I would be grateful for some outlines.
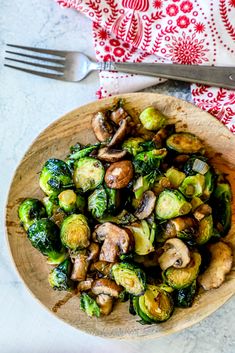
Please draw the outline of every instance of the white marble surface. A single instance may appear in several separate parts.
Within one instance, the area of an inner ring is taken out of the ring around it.
[[[1,48],[0,83],[0,130],[1,186],[0,199],[1,215],[0,262],[0,353],[40,353],[89,352],[116,353],[121,352],[131,353],[146,352],[203,353],[235,353],[235,298],[231,299],[228,303],[204,321],[180,333],[156,340],[138,341],[124,341],[106,340],[84,334],[58,320],[41,307],[39,303],[30,295],[18,276],[11,262],[7,249],[4,232],[4,207],[9,186],[14,170],[29,145],[42,129],[54,120],[72,109],[95,99],[95,92],[98,87],[98,79],[97,74],[93,74],[85,81],[79,84],[62,83],[35,77],[4,68],[2,64],[6,42],[37,46],[68,49],[76,49],[87,53],[93,57],[90,24],[85,18],[70,10],[62,10],[51,0],[26,0],[18,1],[0,0],[0,44]],[[187,85],[180,86],[173,84],[169,84],[162,87],[153,89],[185,97],[190,100]]]

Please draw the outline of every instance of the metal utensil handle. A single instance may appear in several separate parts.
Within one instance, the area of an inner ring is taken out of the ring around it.
[[[107,62],[105,63],[100,63],[98,67],[102,70],[109,70],[119,71],[127,73],[138,74],[150,76],[154,76],[162,78],[173,79],[182,81],[199,83],[218,87],[222,87],[231,89],[235,89],[235,67],[209,66],[190,65],[168,64],[162,64],[156,63],[152,64],[148,63],[119,63]]]

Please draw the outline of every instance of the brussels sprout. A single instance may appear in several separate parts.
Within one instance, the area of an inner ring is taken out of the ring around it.
[[[105,171],[103,166],[102,163],[94,158],[89,157],[85,157],[80,159],[77,161],[74,172],[74,179],[75,185],[77,189],[82,189],[83,192],[94,189],[102,183],[104,177]]]
[[[61,240],[64,246],[71,250],[77,251],[75,250],[83,249],[88,247],[90,243],[89,238],[90,240],[90,230],[87,222],[86,217],[81,214],[73,214],[69,216],[63,221],[60,233]]]
[[[54,159],[49,159],[44,165],[41,172],[39,182],[39,184],[42,190],[48,195],[57,194],[65,189],[69,188],[69,187],[73,186],[72,176],[70,170],[68,166],[64,161],[57,159],[52,158]]]
[[[159,168],[162,159],[166,156],[167,152],[165,148],[161,149],[154,149],[150,151],[144,152],[142,152],[136,155],[133,162],[135,170],[135,172],[144,175],[148,174],[154,171]]]
[[[139,118],[143,126],[148,130],[152,130],[154,131],[158,130],[166,124],[166,118],[164,114],[159,111],[155,108],[151,106],[146,108],[141,112]]]
[[[213,234],[213,219],[211,215],[209,215],[201,220],[199,223],[199,228],[198,232],[196,236],[196,242],[198,245],[202,245],[209,241]]]
[[[78,193],[77,192],[76,205],[77,209],[82,213],[84,213],[86,205],[86,201],[85,197],[81,195]]]
[[[170,294],[166,291],[160,286],[151,285],[147,285],[146,292],[141,296],[134,300],[139,303],[136,305],[135,303],[135,308],[137,308],[137,312],[143,321],[147,323],[154,323],[163,322],[169,319],[173,312],[174,306],[173,300]]]
[[[46,216],[46,211],[42,203],[38,199],[28,198],[23,201],[20,205],[18,211],[18,215],[21,222],[21,223],[26,231],[27,231],[30,226],[31,225],[38,219],[42,218]]]
[[[184,268],[177,268],[171,267],[164,271],[163,276],[164,281],[170,286],[175,289],[182,289],[188,287],[196,278],[198,274],[200,265],[201,263],[201,256],[198,252],[193,252],[191,255],[191,260],[189,264]]]
[[[105,190],[107,195],[107,200],[108,204],[107,205],[107,209],[108,213],[109,213],[113,214],[119,207],[121,203],[120,190],[114,189],[108,188],[110,187],[105,186]]]
[[[66,191],[62,191],[58,196],[59,201],[59,205],[64,211],[69,213],[75,211],[76,207],[76,201],[77,197],[76,193],[72,190],[64,190]]]
[[[112,269],[112,275],[114,278],[115,282],[119,285],[123,286],[126,291],[130,294],[137,296],[139,296],[143,294],[146,288],[146,276],[143,270],[142,270],[138,267],[135,265],[129,263],[123,262],[122,263],[118,263],[113,266]]]
[[[166,171],[165,175],[169,180],[171,184],[174,188],[178,188],[184,180],[186,176],[183,172],[180,171],[173,167],[171,167]]]
[[[119,213],[119,214],[115,216],[109,215],[107,215],[101,218],[99,218],[99,222],[102,223],[111,222],[117,224],[123,225],[127,225],[136,221],[137,219],[133,214],[124,209]]]
[[[107,208],[107,195],[103,186],[101,186],[92,193],[88,198],[88,210],[93,214],[91,215],[95,218],[101,218],[104,214]]]
[[[139,153],[143,151],[144,151],[144,149],[141,145],[142,142],[144,142],[144,139],[140,137],[131,137],[124,141],[124,143],[122,145],[122,149],[126,150],[128,152],[132,155],[135,156]]]
[[[202,197],[204,201],[205,200],[208,200],[210,197],[214,189],[217,176],[212,168],[210,168],[210,170],[204,175],[205,179],[205,185]]]
[[[88,294],[84,293],[82,293],[80,297],[80,309],[86,313],[89,317],[93,317],[94,316],[99,317],[100,315],[100,309],[97,303],[96,303],[95,299],[91,298]]]
[[[196,136],[190,133],[186,132],[180,132],[178,133],[173,134],[166,140],[166,144],[168,148],[175,151],[179,153],[185,153],[187,154],[196,153],[203,149],[203,145],[200,139]]]
[[[47,214],[49,218],[53,216],[53,215],[57,210],[59,206],[58,203],[58,199],[52,198],[53,194],[51,197],[44,197],[42,201],[45,207],[46,211]]]
[[[191,204],[185,200],[184,196],[177,190],[163,190],[165,191],[161,192],[157,201],[156,208],[156,216],[161,219],[169,219],[175,217],[184,215],[190,212],[191,208]]]
[[[197,175],[186,177],[179,188],[179,189],[187,198],[200,197],[203,193],[205,185],[205,178],[204,176],[200,174],[195,174]]]
[[[207,158],[205,156],[197,155],[192,155],[184,164],[183,169],[184,173],[188,176],[196,175],[198,172],[195,170],[194,169],[195,161],[198,160],[205,163],[207,162]]]
[[[178,290],[174,292],[174,301],[176,306],[184,308],[191,307],[195,298],[196,294],[197,286],[196,280],[194,280],[191,285],[185,288]]]
[[[62,246],[59,234],[59,229],[51,220],[44,218],[37,220],[28,228],[28,238],[33,246],[38,250],[44,255],[48,257],[48,262],[52,264],[58,264],[62,262],[67,256]]]
[[[67,259],[63,261],[63,262],[53,269],[51,271],[48,277],[49,283],[52,288],[56,290],[70,290],[74,287],[73,282],[70,278],[72,267],[71,260]]]
[[[226,180],[222,180],[222,181],[219,180],[213,193],[211,198],[211,202],[213,213],[213,217],[215,221],[215,227],[222,237],[226,236],[230,229],[231,228],[232,212],[231,204],[232,200],[232,193],[230,185]]]
[[[133,186],[133,190],[135,194],[135,198],[140,200],[144,192],[152,188],[157,177],[157,173],[156,172],[152,172],[144,176],[141,176],[138,178]]]
[[[141,223],[135,223],[131,224],[128,228],[131,230],[135,240],[135,253],[139,255],[145,255],[153,251],[154,251],[153,240],[154,242],[154,234],[151,234],[150,228],[148,224],[145,220],[142,220]]]

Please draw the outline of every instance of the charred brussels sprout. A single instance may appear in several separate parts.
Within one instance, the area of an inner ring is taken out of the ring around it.
[[[93,190],[102,183],[104,176],[105,172],[102,163],[94,158],[89,157],[85,157],[80,159],[77,161],[74,172],[74,179],[75,185],[77,189],[81,189],[84,193],[85,192],[89,190]]]
[[[156,216],[161,219],[168,219],[184,215],[190,212],[191,208],[191,204],[185,200],[184,196],[177,190],[164,190],[159,196],[156,206]]]
[[[93,214],[91,215],[95,218],[101,218],[104,214],[106,210],[107,206],[107,195],[105,191],[104,187],[101,186],[92,193],[88,198],[88,210]]]
[[[153,240],[154,242],[154,233],[152,233],[148,224],[144,219],[141,223],[135,223],[131,224],[128,228],[131,230],[135,240],[135,253],[139,255],[145,255],[153,251],[154,251]]]
[[[205,178],[204,176],[200,174],[195,174],[197,175],[186,177],[183,182],[179,188],[179,189],[187,198],[200,197],[203,193],[205,185]]]
[[[143,295],[139,297],[134,299],[134,307],[140,317],[144,322],[149,324],[154,323],[163,322],[169,319],[173,312],[174,306],[173,300],[170,294],[159,286],[151,285],[147,285],[146,291]]]
[[[202,245],[209,241],[213,234],[213,220],[211,215],[209,215],[201,220],[199,223],[199,227],[198,232],[196,236],[196,242],[198,245]]]
[[[166,283],[167,284],[171,287],[175,289],[182,289],[188,287],[196,278],[198,274],[201,262],[201,257],[199,253],[195,252],[194,251],[191,255],[191,260],[189,264],[184,268],[177,268],[171,267],[166,270],[163,274],[163,278]]]
[[[57,194],[65,189],[69,188],[69,187],[73,186],[72,176],[70,170],[68,166],[64,161],[57,159],[52,158],[54,159],[49,159],[44,165],[41,172],[39,182],[41,189],[48,195]]]
[[[115,264],[112,268],[112,274],[116,283],[119,285],[123,286],[126,291],[130,294],[137,296],[139,296],[143,294],[145,290],[146,286],[146,276],[143,270],[142,270],[138,267],[129,263],[123,262],[124,263],[119,263]]]
[[[56,290],[70,290],[74,287],[74,283],[70,278],[72,267],[71,260],[67,259],[63,261],[63,262],[53,269],[51,271],[48,277],[49,283],[52,288]]]
[[[46,211],[42,203],[38,199],[28,198],[23,201],[20,205],[18,211],[19,218],[25,230],[27,231],[30,226],[38,219],[42,218],[46,216]]]
[[[166,144],[168,148],[175,151],[179,153],[183,153],[187,154],[196,153],[203,149],[203,145],[201,141],[198,137],[193,134],[186,132],[181,132],[173,134],[167,139]]]
[[[130,137],[129,139],[125,140],[123,144],[122,145],[122,149],[126,150],[128,152],[132,155],[135,156],[139,153],[143,151],[144,151],[144,149],[141,145],[142,142],[144,142],[144,139],[140,137]]]
[[[171,184],[173,188],[178,188],[184,180],[186,176],[183,172],[180,171],[173,167],[171,167],[166,171],[165,176],[167,177]]]
[[[86,217],[81,214],[73,214],[68,217],[63,221],[60,233],[61,240],[64,246],[71,250],[77,251],[75,250],[83,249],[88,247],[90,243],[89,238],[90,240],[90,230],[87,222]]]
[[[66,190],[62,192],[58,195],[59,202],[59,206],[66,212],[69,213],[75,211],[76,207],[76,203],[77,197],[76,193],[72,190]]]
[[[139,117],[140,120],[142,124],[147,130],[151,130],[156,131],[163,127],[166,123],[166,118],[164,114],[159,111],[155,108],[151,106],[143,110]]]
[[[178,307],[186,308],[191,307],[195,298],[196,294],[197,287],[196,280],[194,280],[191,285],[185,288],[175,291],[174,296],[175,305]]]
[[[144,175],[148,174],[154,171],[159,168],[162,159],[166,156],[167,152],[165,148],[161,149],[154,149],[150,151],[144,152],[142,152],[136,155],[133,162],[135,170],[135,172]]]
[[[91,298],[88,294],[84,293],[82,293],[80,297],[80,309],[86,313],[89,317],[93,317],[94,316],[99,317],[100,315],[100,309],[97,303],[96,303],[95,299]]]
[[[29,228],[27,234],[28,234],[28,238],[33,246],[38,250],[44,255],[48,257],[48,262],[52,264],[58,264],[62,262],[66,258],[66,254],[62,246],[59,234],[59,229],[51,220],[43,218],[44,219],[36,220]]]

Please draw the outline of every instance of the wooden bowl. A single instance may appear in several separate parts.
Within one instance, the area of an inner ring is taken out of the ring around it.
[[[79,108],[67,114],[52,124],[41,133],[29,149],[17,169],[10,188],[6,211],[6,219],[7,235],[11,254],[16,267],[22,279],[31,292],[42,304],[59,318],[78,329],[97,336],[116,338],[158,337],[181,330],[198,322],[213,312],[226,302],[235,292],[235,274],[234,270],[226,277],[226,281],[220,288],[206,292],[202,292],[197,298],[192,308],[184,309],[176,309],[171,319],[164,323],[143,326],[137,322],[138,318],[129,314],[128,309],[128,303],[118,303],[111,314],[107,317],[89,319],[79,308],[79,298],[63,292],[53,291],[49,286],[47,277],[49,272],[49,266],[42,255],[32,247],[19,223],[17,212],[20,202],[27,197],[35,197],[41,199],[43,195],[38,185],[39,173],[45,161],[51,157],[64,159],[68,151],[69,147],[77,142],[85,143],[92,143],[96,141],[91,128],[91,117],[94,112],[111,106],[115,98],[108,98]],[[190,131],[203,139],[216,167],[227,174],[235,194],[235,138],[230,131],[209,114],[186,102],[173,97],[149,93],[137,93],[122,95],[125,100],[127,110],[134,115],[138,114],[147,106],[152,105],[156,107],[169,117],[170,122],[176,123],[177,129]],[[235,223],[225,240],[235,248]],[[233,223],[235,220],[235,204],[233,200]]]

